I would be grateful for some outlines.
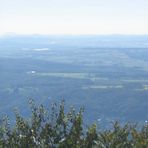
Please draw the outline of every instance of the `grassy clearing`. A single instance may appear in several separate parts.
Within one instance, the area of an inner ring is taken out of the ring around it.
[[[89,77],[90,76],[86,73],[36,73],[35,75],[39,76],[43,76],[56,77],[69,78],[82,79],[88,79]]]
[[[112,85],[108,86],[110,85],[92,85],[90,86],[83,86],[82,89],[120,89],[124,87],[121,85],[114,85],[116,86]]]
[[[95,76],[95,74],[83,73],[36,73],[32,75],[38,76],[42,76],[45,77],[43,76],[52,77],[56,77],[65,78],[80,79],[89,79],[93,81],[100,80],[108,80],[108,78],[98,77]]]
[[[143,88],[139,89],[135,89],[138,91],[148,91],[148,85],[143,85]]]
[[[141,83],[148,82],[148,79],[126,79],[124,80],[123,78],[122,82],[137,83]]]
[[[143,85],[144,88],[143,89],[148,91],[148,85]]]

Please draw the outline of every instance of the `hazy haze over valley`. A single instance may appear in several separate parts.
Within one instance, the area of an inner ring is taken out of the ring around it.
[[[14,107],[18,106],[27,117],[27,101],[29,98],[33,98],[38,102],[45,104],[48,102],[58,101],[61,99],[65,99],[67,105],[74,105],[77,107],[84,106],[86,109],[85,114],[86,114],[85,118],[86,122],[97,121],[104,123],[109,122],[116,119],[122,121],[137,121],[143,123],[148,119],[146,110],[148,106],[147,100],[148,96],[148,43],[147,45],[148,36],[116,36],[118,35],[108,36],[43,36],[39,35],[27,36],[3,36],[0,40],[0,89],[0,98],[1,102],[0,107],[1,116],[6,113],[10,114]]]

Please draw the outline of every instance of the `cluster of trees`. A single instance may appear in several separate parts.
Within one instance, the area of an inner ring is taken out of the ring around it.
[[[68,110],[70,111],[65,111],[64,104],[64,100],[59,104],[53,103],[50,109],[46,109],[43,105],[38,105],[32,100],[29,101],[31,112],[31,116],[27,119],[21,116],[19,112],[16,109],[15,114],[16,118],[15,123],[9,124],[9,120],[8,117],[1,119],[0,130],[0,147],[5,148],[64,148],[134,148],[148,148],[148,125],[144,125],[141,129],[137,129],[136,125],[127,124],[122,126],[117,122],[115,122],[110,130],[106,129],[107,130],[98,130],[96,124],[92,124],[92,125],[88,127],[84,127],[83,118],[83,107],[78,111],[74,110],[76,109],[72,107]]]

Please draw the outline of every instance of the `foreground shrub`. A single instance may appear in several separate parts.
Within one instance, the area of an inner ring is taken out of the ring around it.
[[[96,130],[97,128],[95,124],[92,125],[86,129],[83,123],[83,107],[77,113],[74,108],[70,108],[68,112],[65,113],[64,104],[63,100],[59,105],[55,104],[52,104],[51,109],[46,109],[41,105],[36,105],[32,99],[29,102],[31,110],[31,116],[28,120],[22,117],[16,109],[15,114],[16,118],[15,125],[9,125],[9,121],[8,116],[1,120],[0,133],[0,147],[5,148],[94,148],[133,148],[131,147],[138,148],[148,148],[148,126],[146,125],[141,128],[141,130],[137,130],[136,126],[128,124],[122,126],[117,122],[113,123],[113,128],[109,130],[99,131]]]

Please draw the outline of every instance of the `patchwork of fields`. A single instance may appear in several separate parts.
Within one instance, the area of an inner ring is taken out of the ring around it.
[[[25,42],[21,42],[15,43],[15,41],[8,44],[4,42],[0,42],[0,103],[0,114],[1,116],[11,110],[16,106],[20,107],[23,114],[28,115],[27,105],[27,101],[30,97],[37,101],[46,105],[49,102],[58,101],[64,98],[67,106],[74,105],[77,107],[81,106],[85,106],[86,122],[98,121],[104,123],[109,122],[116,119],[122,121],[137,121],[143,124],[148,118],[147,110],[148,106],[148,52],[147,47],[109,47],[100,47],[97,45],[83,45],[80,43],[70,44],[53,42],[55,44],[48,44],[44,41],[37,42],[33,41],[32,44]]]

